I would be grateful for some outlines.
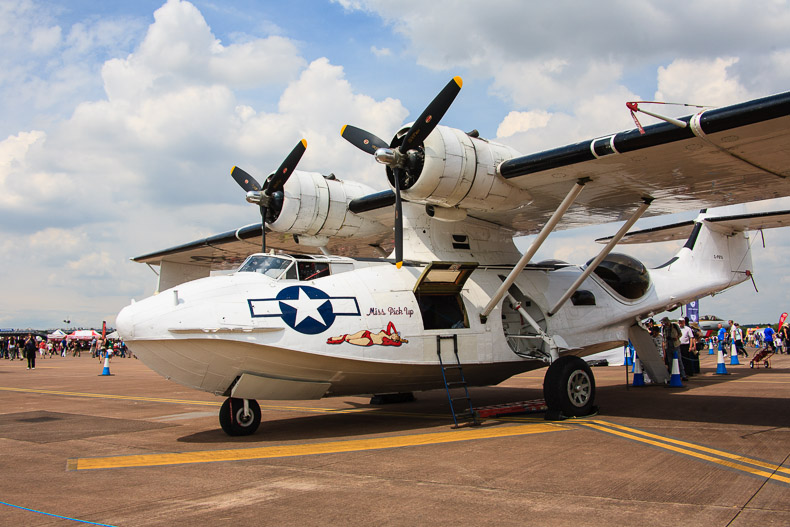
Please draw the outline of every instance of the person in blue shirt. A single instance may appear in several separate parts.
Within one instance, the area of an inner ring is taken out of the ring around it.
[[[770,325],[763,330],[764,340],[766,346],[770,347],[772,352],[776,352],[776,348],[775,348],[773,336],[775,332]]]
[[[718,325],[717,341],[718,339],[718,350],[723,352],[724,348],[724,344],[726,340],[728,332],[723,326],[721,322]]]

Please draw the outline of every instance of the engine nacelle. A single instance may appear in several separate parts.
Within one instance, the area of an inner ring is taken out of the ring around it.
[[[326,178],[318,173],[295,171],[284,185],[284,197],[282,207],[275,221],[267,224],[270,229],[274,231],[305,235],[305,239],[318,240],[331,237],[349,237],[357,235],[364,236],[379,233],[388,228],[377,222],[364,218],[349,211],[348,204],[352,200],[375,192],[369,187],[359,183]]]
[[[460,130],[439,125],[424,141],[424,163],[417,181],[401,192],[408,201],[435,205],[441,207],[457,207],[468,210],[495,211],[511,210],[530,203],[533,199],[528,192],[512,185],[496,173],[500,162],[522,155],[508,146],[472,137]]]

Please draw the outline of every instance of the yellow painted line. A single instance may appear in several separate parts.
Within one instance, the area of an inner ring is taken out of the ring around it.
[[[653,440],[605,426],[591,422],[581,423],[579,424],[607,433],[644,443],[664,449],[700,459],[730,468],[766,478],[766,479],[779,481],[785,483],[790,483],[790,477],[787,477],[746,466],[724,459],[717,458],[709,455],[675,446],[662,442]]]
[[[25,393],[35,393],[47,395],[53,395],[77,397],[96,398],[150,402],[155,402],[220,407],[223,402],[189,400],[108,394],[73,392],[25,388],[0,387],[0,391],[7,391]],[[345,414],[361,413],[372,415],[435,419],[447,418],[448,414],[424,414],[401,412],[388,412],[373,408],[326,408],[291,405],[268,405],[260,404],[261,409],[276,411],[292,411],[310,413]]]
[[[312,455],[342,453],[381,449],[387,449],[506,437],[544,433],[570,428],[555,424],[530,424],[477,429],[457,430],[445,432],[353,440],[307,444],[273,446],[267,447],[174,453],[68,459],[67,470],[84,470],[172,465],[228,461],[253,460]]]
[[[701,445],[658,435],[648,432],[613,423],[600,421],[591,421],[595,424],[612,427],[643,436],[654,438],[658,440],[683,446],[697,450],[700,450],[711,454],[730,459],[736,462],[752,464],[772,471],[776,471],[786,474],[790,476],[790,468],[786,468],[744,456],[714,449]]]
[[[733,382],[738,383],[748,383],[771,384],[790,384],[790,381],[781,381],[763,380],[757,381],[751,380],[747,380],[743,379],[745,380],[733,380]]]
[[[23,388],[0,387],[0,391],[6,391],[26,393],[36,393],[50,395],[56,395],[80,397],[95,398],[117,399],[122,400],[131,400],[151,402],[161,402],[213,406],[221,406],[220,402],[187,400],[161,398],[157,398],[133,396],[127,396],[111,394],[72,392]]]

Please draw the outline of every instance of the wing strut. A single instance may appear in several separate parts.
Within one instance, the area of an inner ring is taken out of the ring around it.
[[[529,248],[522,256],[510,273],[480,314],[481,322],[485,323],[488,316],[514,282],[520,272],[522,271],[529,261],[539,249],[574,202],[580,193],[586,183],[591,180],[588,178],[580,178],[575,184],[541,230]]]
[[[592,262],[588,265],[584,271],[569,288],[556,304],[547,313],[548,316],[553,316],[581,285],[597,267],[609,254],[637,220],[644,214],[653,201],[653,197],[644,197],[643,202],[629,219],[609,241]]]

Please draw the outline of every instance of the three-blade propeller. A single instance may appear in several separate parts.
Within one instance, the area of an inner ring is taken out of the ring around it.
[[[247,202],[259,204],[262,222],[262,252],[266,251],[265,230],[265,224],[275,220],[282,206],[283,192],[284,186],[293,172],[305,151],[307,144],[306,140],[302,139],[289,154],[281,164],[277,170],[268,177],[262,187],[254,177],[238,167],[234,166],[231,172],[232,177],[247,193]]]
[[[436,127],[452,103],[462,87],[462,79],[456,75],[431,102],[400,140],[397,136],[390,145],[372,133],[350,125],[343,126],[341,133],[342,137],[361,150],[375,156],[377,161],[388,166],[392,172],[392,181],[395,192],[395,249],[396,267],[401,268],[403,261],[403,229],[401,187],[409,176],[415,176],[412,171],[417,171],[421,163],[422,153],[418,150],[424,141]]]

